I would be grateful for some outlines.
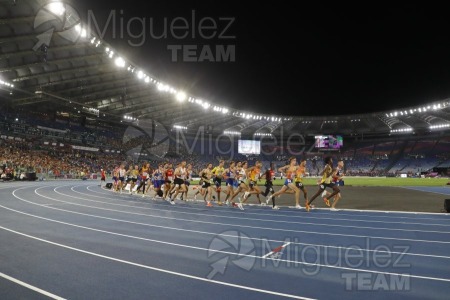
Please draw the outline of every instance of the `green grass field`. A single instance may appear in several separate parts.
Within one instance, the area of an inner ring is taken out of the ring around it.
[[[395,178],[373,177],[346,177],[344,180],[346,186],[445,186],[450,180],[449,178]],[[304,185],[317,185],[318,178],[304,178]],[[278,179],[274,181],[274,185],[280,185],[284,184],[284,180]],[[261,180],[259,184],[263,185],[265,181]],[[197,182],[192,181],[192,184],[196,184]]]

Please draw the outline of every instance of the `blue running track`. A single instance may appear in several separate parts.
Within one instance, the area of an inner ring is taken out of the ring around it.
[[[172,206],[166,201],[115,193],[102,189],[93,182],[6,183],[0,186],[0,299],[255,299],[293,298],[298,299],[450,299],[450,215],[441,214],[314,210],[308,213],[303,210],[283,208],[275,212],[269,207],[245,206],[245,211],[225,206],[208,208],[199,202],[180,202]]]

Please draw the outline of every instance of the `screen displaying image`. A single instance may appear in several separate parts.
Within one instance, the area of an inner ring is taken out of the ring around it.
[[[327,148],[328,146],[329,145],[324,143],[326,142],[325,136],[315,136],[315,147],[318,148]]]
[[[238,145],[238,153],[241,154],[254,154],[259,155],[261,150],[261,143],[260,141],[248,140],[239,140]]]
[[[315,136],[315,147],[321,149],[339,149],[344,146],[343,145],[343,137],[341,136],[326,135],[324,136]]]
[[[343,145],[343,140],[342,136],[330,136],[332,135],[328,136],[328,148],[333,149],[340,149]]]

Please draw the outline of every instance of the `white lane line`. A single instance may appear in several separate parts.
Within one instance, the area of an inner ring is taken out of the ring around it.
[[[261,259],[268,259],[267,257],[263,257],[254,255],[224,251],[186,245],[145,238],[129,235],[112,232],[78,225],[64,222],[42,217],[36,216],[26,213],[15,211],[22,214],[31,216],[48,221],[82,229],[103,233],[112,235],[134,239],[161,244],[178,247],[186,248],[194,250],[209,252],[213,251],[213,252],[252,258]],[[388,272],[384,272],[372,270],[352,268],[333,265],[328,265],[296,261],[287,260],[283,259],[279,259],[279,261],[296,264],[308,266],[315,266],[327,268],[332,269],[336,269],[357,272],[379,274],[398,276],[427,280],[438,281],[450,282],[450,279],[444,278],[438,278],[426,276],[415,275],[398,273]],[[0,230],[1,228],[5,229],[5,227],[0,226]],[[288,245],[291,243],[287,243]]]
[[[186,219],[169,217],[159,216],[139,213],[127,212],[123,211],[104,208],[97,207],[69,202],[56,199],[40,194],[37,191],[43,188],[35,189],[35,194],[41,197],[58,202],[65,203],[71,205],[83,207],[91,208],[99,210],[115,212],[123,214],[142,216],[155,218],[172,220],[188,222],[194,223],[231,226],[243,228],[261,229],[271,231],[291,232],[332,236],[343,236],[347,237],[368,238],[375,239],[411,241],[416,242],[431,243],[446,244],[450,244],[450,241],[422,240],[401,238],[395,237],[383,237],[373,236],[355,235],[335,233],[328,233],[322,232],[308,231],[285,229],[281,229],[268,227],[252,226],[239,224],[239,225],[227,223],[214,222],[195,220]]]
[[[419,223],[413,222],[399,222],[389,221],[373,220],[347,219],[336,218],[322,217],[312,217],[305,214],[300,214],[301,219],[314,219],[321,220],[344,221],[348,221],[353,223],[358,222],[370,223],[397,224],[412,225],[433,226],[446,227],[447,229],[450,224]],[[97,198],[105,199],[116,202],[125,203],[149,204],[141,201],[137,201],[133,199],[129,200],[122,200],[114,198],[108,197],[103,197],[84,193],[74,190],[74,188],[81,187],[85,187],[87,186],[76,186],[71,188],[72,191],[78,194],[84,195]],[[256,213],[248,211],[244,214],[249,215],[268,216],[280,218],[288,218],[292,219],[293,216],[278,214],[260,213]],[[146,200],[152,200],[151,206],[166,207],[168,206],[157,202],[151,198],[146,198]],[[183,206],[182,208],[187,210],[204,211],[204,208],[198,208]],[[153,209],[153,208],[146,206],[130,206],[145,209]],[[120,194],[112,194],[113,192],[107,193],[109,194],[99,193],[104,195],[111,195],[120,196]],[[221,213],[233,213],[233,211],[227,210],[222,210]],[[125,199],[130,199],[130,197],[119,197]],[[216,216],[220,216],[222,215],[212,214],[210,215]],[[178,208],[176,206],[171,208]],[[90,190],[91,192],[98,193]],[[329,210],[328,208],[323,210]],[[91,186],[86,187],[88,188]]]
[[[72,198],[81,200],[86,202],[90,202],[109,205],[114,206],[130,208],[137,208],[146,210],[168,212],[175,214],[190,215],[211,217],[214,216],[219,218],[232,219],[246,220],[251,221],[260,221],[265,223],[269,222],[272,223],[295,224],[303,225],[324,226],[339,228],[351,228],[373,230],[379,231],[377,230],[408,232],[417,232],[439,234],[450,234],[450,231],[436,230],[437,231],[430,230],[404,229],[381,227],[358,226],[346,225],[341,225],[322,223],[303,222],[293,221],[286,221],[270,219],[251,218],[247,218],[242,216],[230,216],[216,215],[201,213],[197,213],[180,211],[169,209],[148,208],[130,205],[122,204],[93,200],[88,199],[74,196],[57,191],[60,187],[54,188],[54,192],[60,195]],[[88,196],[90,195],[84,194]]]
[[[49,207],[44,206],[24,199],[16,195],[13,196],[21,201],[29,203],[33,205],[45,207],[46,208],[78,215],[105,220],[108,220],[123,223],[143,226],[148,227],[164,229],[185,232],[214,236],[235,237],[235,235],[230,235],[222,233],[200,231],[196,230],[171,227],[146,223],[135,222],[127,220],[111,218],[107,217],[83,213],[59,208]],[[426,254],[414,253],[391,251],[387,251],[376,249],[366,249],[360,248],[359,251],[368,252],[392,254],[411,256],[428,257],[437,258],[450,259],[450,256],[443,256]],[[330,245],[316,244],[295,242],[291,242],[291,244],[303,246],[308,246],[329,248],[341,250],[342,249],[354,249],[354,247],[334,246]],[[241,236],[242,239],[246,239],[254,241],[265,241],[277,243],[282,243],[285,241],[258,238],[254,238],[243,236]],[[13,209],[8,208],[4,206],[0,205],[0,207],[10,210]],[[19,212],[20,211],[13,210],[13,211]]]
[[[392,214],[399,213],[397,214],[420,215],[447,216],[450,216],[450,214],[437,213],[417,212],[395,211],[370,210],[354,209],[340,209],[341,211],[360,212],[379,213]],[[450,218],[445,219],[443,218],[414,218],[402,216],[386,216],[376,215],[362,214],[358,214],[357,217],[379,218],[388,219],[401,219],[424,220],[429,220],[450,221]],[[321,216],[327,215],[328,216],[344,216],[355,217],[355,214],[341,214],[343,213],[336,214],[335,212],[331,213],[326,213],[330,209],[320,208],[316,208],[316,210],[319,210]],[[303,214],[299,216],[297,208],[294,210],[287,210],[277,211],[277,216],[284,215],[284,216],[304,217]],[[111,191],[107,190],[102,187],[102,189],[110,193],[104,193],[93,191],[91,189],[87,189],[95,193],[105,195],[110,195]],[[255,210],[264,210],[264,208],[257,207],[256,205]],[[123,195],[117,194],[118,197]],[[281,206],[284,207],[290,207],[288,206]],[[82,187],[80,184],[78,187]],[[123,196],[127,196],[125,193]],[[385,222],[383,221],[377,221],[380,222]],[[91,185],[87,187],[92,187]],[[447,224],[443,226],[448,226]]]
[[[395,211],[375,210],[351,209],[339,208],[340,211],[364,212],[372,212],[376,213],[395,214],[395,213],[400,214],[421,215],[426,215],[445,216],[449,216],[450,218],[450,213],[442,213],[438,212],[434,213],[421,212],[401,211]],[[445,221],[448,219],[424,218],[417,218],[420,220],[441,220]],[[329,211],[330,209],[328,208],[314,208],[318,210]],[[384,215],[379,217],[384,218]],[[395,218],[397,217],[393,217],[391,218]]]
[[[286,243],[281,246],[276,248],[270,252],[263,256],[261,257],[265,259],[266,258],[272,255],[273,254],[281,251],[289,245],[292,243],[290,242],[288,242]]]
[[[53,299],[62,300],[66,299],[46,291],[39,288],[24,282],[12,277],[0,272],[0,277],[15,283],[29,289]]]
[[[444,193],[433,191],[429,190],[431,191],[424,190],[416,187],[408,187],[398,186],[401,188],[411,190],[418,191],[426,193],[438,194],[448,196],[450,196],[450,187],[449,189],[449,193]]]
[[[78,252],[105,259],[112,261],[134,266],[155,271],[177,276],[192,279],[209,283],[222,285],[250,291],[284,297],[298,299],[306,299],[308,300],[312,298],[308,298],[290,294],[282,293],[241,285],[220,281],[204,278],[183,273],[168,270],[141,264],[104,255],[61,244],[44,239],[33,236],[23,233],[1,226],[0,225],[0,229],[22,236],[39,241],[56,246],[66,249]]]

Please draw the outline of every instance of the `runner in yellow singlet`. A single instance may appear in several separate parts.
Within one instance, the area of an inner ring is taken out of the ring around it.
[[[224,160],[220,160],[219,163],[219,165],[213,168],[211,172],[212,172],[213,176],[214,183],[216,187],[216,192],[218,200],[218,205],[222,205],[221,199],[220,197],[221,191],[222,177],[225,169],[224,168]]]
[[[326,159],[325,157],[325,165],[324,169],[321,173],[322,177],[320,181],[319,182],[319,189],[315,195],[308,201],[306,201],[306,210],[309,211],[311,203],[328,187],[333,189],[333,193],[326,198],[324,198],[324,201],[327,206],[330,206],[330,203],[328,199],[332,198],[340,192],[340,190],[332,181],[332,177],[334,172],[333,167],[333,161],[331,157],[327,157]]]

